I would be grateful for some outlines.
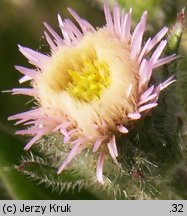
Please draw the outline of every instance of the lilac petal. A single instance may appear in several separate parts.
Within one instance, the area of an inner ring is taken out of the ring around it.
[[[122,35],[121,36],[122,40],[126,39],[126,30],[127,22],[128,14],[126,14],[123,16],[122,27]]]
[[[71,41],[68,34],[64,29],[64,24],[62,20],[60,15],[58,14],[59,27],[60,27],[62,34],[65,40],[65,41],[70,42],[71,42]]]
[[[157,68],[163,65],[171,62],[172,61],[177,59],[177,58],[176,54],[172,54],[172,55],[159,59],[156,63],[155,65],[154,63],[154,68]]]
[[[109,29],[113,29],[114,27],[112,16],[109,8],[108,4],[105,3],[104,6],[105,19],[106,19],[107,26]]]
[[[30,119],[32,117],[37,118],[39,116],[41,109],[42,108],[39,108],[25,112],[14,115],[9,117],[8,120],[13,120],[20,119],[29,118]]]
[[[72,137],[73,136],[77,133],[77,129],[73,129],[69,131],[68,132],[65,136],[64,139],[64,143],[68,143]],[[62,128],[61,129],[62,131]]]
[[[146,98],[153,92],[154,88],[153,84],[150,88],[149,88],[141,95],[140,100],[144,100]]]
[[[24,124],[22,123],[27,124],[24,122],[28,122],[30,120],[28,119],[23,119],[18,121],[13,125],[15,125]],[[33,120],[34,123],[37,121]]]
[[[122,32],[123,28],[122,30],[124,24],[126,12],[125,11],[123,7],[121,10],[121,17],[120,21],[121,25],[121,34],[123,31]]]
[[[146,98],[144,98],[143,100],[139,100],[141,101],[137,104],[140,106],[143,104],[144,104],[153,99],[157,97],[158,96],[155,92],[154,94],[152,94]]]
[[[44,31],[44,34],[47,41],[52,51],[57,51],[57,47],[53,41],[50,37],[47,32]]]
[[[164,82],[159,84],[154,90],[154,94],[155,92],[159,97],[160,92],[162,91],[177,80],[174,79],[174,76],[172,76]],[[154,98],[156,99],[151,102],[156,102],[158,100],[158,96],[157,98]]]
[[[140,81],[139,85],[140,84],[139,88],[141,89],[141,85],[149,81],[152,74],[153,65],[152,61],[149,61],[145,59],[143,59],[142,63],[141,63],[139,71],[140,77]]]
[[[63,128],[63,124],[61,124],[59,125],[53,129],[53,132],[56,132],[61,129],[62,126]]]
[[[174,78],[174,76],[171,76],[170,78],[165,81],[166,82],[161,83],[161,90],[160,88],[161,92],[163,90],[176,81]]]
[[[159,85],[155,87],[153,92],[158,94],[159,95],[161,91],[161,82]]]
[[[54,38],[55,39],[55,43],[59,46],[65,45],[64,44],[63,40],[49,25],[45,22],[44,21],[44,25],[46,28]]]
[[[16,131],[16,133],[14,134],[19,135],[29,135],[30,134],[31,135],[36,134],[36,129],[32,130],[34,129],[26,129],[24,130],[20,130]]]
[[[121,133],[125,133],[125,134],[129,132],[127,128],[125,126],[121,125],[116,127],[118,128],[118,129]]]
[[[134,59],[139,55],[139,53],[141,46],[143,34],[143,26],[139,23],[136,27],[134,32],[132,36],[131,45],[131,58]]]
[[[38,134],[32,138],[26,145],[24,148],[24,150],[29,150],[36,141],[40,139],[43,135],[44,134]]]
[[[48,62],[49,57],[45,55],[35,51],[29,48],[23,47],[19,45],[18,45],[20,52],[28,59],[30,63],[40,68],[42,68],[42,67],[47,60]]]
[[[114,25],[114,29],[118,36],[119,35],[120,37],[121,33],[121,18],[120,9],[118,5],[115,5],[113,11]]]
[[[115,136],[113,135],[110,141],[111,145],[112,148],[115,156],[117,157],[118,156],[118,152],[117,149]]]
[[[66,32],[68,36],[68,41],[67,39],[64,41],[66,45],[68,45],[72,43],[73,42],[79,42],[82,38],[81,34],[83,34],[78,30],[79,29],[75,26],[77,29],[77,31],[76,30],[73,25],[74,25],[70,20],[66,19],[63,23],[63,25],[60,25],[61,31],[62,31]],[[80,34],[77,32],[78,31],[80,32]]]
[[[147,84],[150,80],[153,70],[153,62],[152,61],[148,61],[147,64],[147,68],[146,72],[148,72],[144,75],[146,75],[142,81],[143,84],[147,82]]]
[[[29,119],[31,118],[23,118],[23,119],[16,121],[17,122],[13,125],[18,125],[24,123],[25,123],[32,120],[35,121],[36,124],[36,119],[34,118]]]
[[[27,144],[24,149],[25,150],[29,150],[32,145],[44,135],[48,133],[50,130],[50,128],[46,127],[42,127],[44,128],[37,128],[29,129],[24,131],[23,129],[22,134],[27,134],[27,133],[29,134],[34,134],[35,131],[36,134]],[[29,132],[30,130],[30,133]]]
[[[65,121],[65,122],[61,124],[54,128],[56,129],[52,130],[55,132],[61,129],[61,128],[66,129],[72,125],[69,121]]]
[[[33,69],[29,69],[21,66],[15,66],[16,70],[17,70],[23,74],[33,79],[37,79],[36,78],[38,74],[38,72],[37,71]]]
[[[147,12],[144,12],[141,18],[140,22],[136,27],[132,36],[131,43],[131,57],[132,59],[137,58],[140,52],[141,48],[142,41],[143,39],[143,35],[145,30],[147,17]]]
[[[28,76],[23,76],[23,77],[19,79],[19,83],[21,84],[28,81],[32,80],[32,78]]]
[[[39,132],[38,130],[37,133],[27,144],[24,148],[24,150],[29,150],[34,143],[38,140],[44,135],[48,133],[50,130],[50,128],[44,127],[46,128],[42,128]]]
[[[128,11],[127,17],[125,29],[125,37],[128,41],[131,35],[130,33],[131,27],[131,22],[132,8],[130,8],[129,13]]]
[[[176,81],[174,78],[174,76],[172,76],[164,82],[160,84],[154,89],[154,93],[155,93],[159,96],[160,92]],[[152,103],[157,102],[158,98],[159,97],[156,98],[151,102],[154,102]]]
[[[44,131],[46,129],[42,128],[34,127],[35,128],[31,128],[23,130],[16,131],[16,134],[19,135],[30,135],[28,134],[33,135]]]
[[[30,120],[32,121],[26,120],[28,121],[22,124],[25,125],[35,125],[36,124],[36,120]],[[16,123],[16,125],[17,125],[17,124]]]
[[[146,110],[152,109],[154,107],[158,105],[158,103],[151,103],[140,107],[139,110],[140,113],[145,111]]]
[[[74,18],[78,23],[82,30],[85,35],[87,32],[91,32],[95,31],[94,27],[88,22],[85,20],[81,18],[80,17],[75,11],[70,8],[67,8],[69,12]]]
[[[102,184],[104,184],[103,175],[103,167],[105,155],[103,152],[101,152],[98,159],[97,164],[96,173],[98,182]]]
[[[165,27],[159,31],[150,42],[150,44],[147,49],[145,53],[146,54],[148,54],[157,44],[158,43],[159,43],[164,36],[165,36],[168,31],[168,29],[169,28]]]
[[[126,22],[124,31],[125,39],[128,40],[130,39],[131,33],[130,34],[131,26],[131,20],[132,12],[132,8],[130,8],[129,12],[127,14]]]
[[[69,137],[67,129],[65,127],[61,127],[60,129],[60,133],[66,137],[65,141],[67,141],[68,138],[69,140],[68,135]]]
[[[58,170],[57,174],[60,174],[64,169],[72,160],[77,154],[81,152],[82,149],[83,151],[83,148],[80,143],[76,143],[78,144],[75,144],[68,155],[66,159],[62,164]]]
[[[65,29],[68,31],[69,29],[69,33],[70,31],[72,36],[73,34],[73,37],[79,40],[83,37],[83,35],[80,31],[72,21],[68,19],[66,19],[64,25]]]
[[[90,23],[85,20],[83,20],[83,23],[87,32],[94,32],[95,30],[95,29]]]
[[[172,76],[165,81],[166,82],[161,83],[157,86],[155,87],[153,92],[157,94],[158,96],[160,93],[160,92],[170,85],[176,81],[174,78],[174,76]],[[157,98],[153,101],[153,102],[157,101]]]
[[[141,63],[139,70],[140,79],[143,79],[141,78],[146,76],[144,75],[147,67],[147,62],[149,62],[145,59],[143,59],[143,61]]]
[[[136,120],[141,118],[141,114],[137,112],[133,113],[130,113],[126,116],[129,116],[127,117],[133,120]]]
[[[74,35],[70,30],[65,24],[66,23],[62,23],[64,24],[59,26],[61,30],[63,33],[64,40],[64,44],[67,46],[71,44],[73,40],[74,41],[76,39]],[[67,34],[68,35],[68,39],[64,36]]]
[[[29,88],[15,88],[11,90],[13,96],[14,95],[21,94],[30,96],[35,97],[37,96],[37,91],[35,89]]]
[[[118,165],[117,158],[116,160],[115,150],[111,141],[111,139],[108,144],[107,142],[107,146],[110,154],[114,162]]]
[[[152,55],[150,61],[154,64],[155,64],[163,51],[167,43],[167,40],[162,40],[161,42]]]
[[[68,121],[66,122],[65,122],[59,126],[60,133],[64,135],[65,137],[71,135],[69,134],[68,133],[68,129],[72,124]],[[57,129],[58,131],[58,126],[55,130]]]
[[[76,145],[74,144],[80,143],[82,144],[89,141],[85,138],[78,138],[76,139],[72,141],[71,140],[71,144]]]
[[[99,138],[98,138],[94,145],[93,150],[94,154],[96,152],[104,140],[104,139],[105,138],[101,137]]]
[[[150,44],[151,38],[149,38],[143,47],[143,48],[140,54],[138,59],[138,63],[140,63],[146,54],[146,51]]]
[[[122,25],[122,39],[126,39],[127,41],[129,40],[131,35],[130,36],[131,25],[131,21],[132,9],[131,7],[129,11],[126,15],[125,13],[124,19]]]

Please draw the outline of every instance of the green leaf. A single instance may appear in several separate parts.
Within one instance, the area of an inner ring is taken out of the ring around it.
[[[47,199],[94,199],[94,197],[85,192],[81,194],[81,193],[74,194],[72,193],[64,193],[62,192],[60,196],[58,191],[58,193],[51,192],[51,188],[45,188],[44,185],[39,185],[34,181],[29,180],[14,168],[14,165],[17,164],[21,154],[23,154],[22,145],[22,143],[18,140],[12,136],[9,135],[2,131],[0,131],[0,177],[2,180],[12,199],[34,199],[38,200]]]
[[[57,170],[53,167],[51,165],[48,160],[36,155],[37,155],[37,153],[33,154],[31,153],[29,154],[23,158],[21,164],[15,168],[19,171],[23,173],[28,176],[36,182],[50,188],[55,192],[59,194],[66,193],[73,193],[74,197],[72,198],[77,199],[95,199],[97,198],[90,194],[85,190],[85,182],[85,178],[82,178],[78,173],[78,172],[72,170],[70,171],[65,171],[60,175],[57,174]]]

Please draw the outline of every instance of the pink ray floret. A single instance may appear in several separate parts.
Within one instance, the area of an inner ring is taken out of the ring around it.
[[[106,155],[102,152],[101,152],[98,159],[97,164],[97,168],[96,173],[98,182],[102,184],[104,184],[103,173],[103,168],[105,156]]]

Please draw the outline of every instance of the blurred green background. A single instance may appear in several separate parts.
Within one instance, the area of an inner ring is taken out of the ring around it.
[[[46,52],[47,48],[46,42],[43,37],[43,29],[44,31],[43,21],[47,21],[52,26],[59,32],[57,21],[57,13],[61,14],[63,18],[69,17],[66,7],[71,7],[77,11],[82,16],[96,26],[102,26],[104,23],[104,17],[101,4],[102,1],[95,0],[0,0],[0,91],[7,90],[19,86],[18,79],[22,76],[14,69],[14,65],[21,65],[28,66],[26,59],[19,53],[17,45],[20,44],[42,52]],[[23,151],[23,146],[26,139],[14,135],[15,129],[12,122],[7,122],[7,117],[16,113],[28,110],[32,105],[30,98],[23,96],[12,96],[8,93],[1,93],[0,96],[0,199],[87,199],[93,199],[92,195],[84,191],[80,193],[69,194],[67,193],[59,195],[52,192],[50,188],[46,189],[43,185],[38,185],[19,173],[14,168],[14,164],[18,164]],[[177,12],[187,5],[186,0],[177,0],[149,1],[151,5],[142,4],[139,6],[140,1],[134,0],[129,1],[121,0],[120,3],[128,8],[131,4],[135,8],[134,13],[134,20],[137,20],[143,10],[148,10],[150,15],[148,19],[150,23],[149,27],[150,31],[157,31],[157,29],[165,25],[171,25],[175,20]],[[185,54],[187,51],[187,32],[185,28],[182,43],[181,53]]]

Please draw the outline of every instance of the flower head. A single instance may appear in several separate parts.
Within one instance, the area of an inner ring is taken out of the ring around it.
[[[174,81],[173,76],[158,85],[150,84],[150,80],[154,69],[170,62],[177,57],[174,55],[160,58],[161,55],[167,43],[166,39],[162,39],[169,30],[165,27],[152,38],[149,38],[144,44],[143,37],[146,27],[147,12],[144,12],[139,22],[132,33],[131,28],[131,16],[132,10],[126,13],[120,11],[119,7],[116,5],[111,13],[107,5],[104,5],[104,9],[106,21],[106,25],[101,28],[95,29],[91,24],[79,17],[77,13],[71,9],[68,9],[71,14],[79,25],[79,28],[69,19],[64,20],[58,15],[59,26],[63,36],[58,35],[47,23],[44,23],[47,30],[44,34],[50,48],[51,53],[47,55],[37,52],[25,47],[19,46],[20,51],[29,61],[35,68],[29,69],[24,67],[16,66],[16,69],[25,75],[20,79],[20,83],[31,80],[32,88],[21,88],[12,90],[12,94],[24,94],[34,97],[37,103],[37,107],[27,112],[11,116],[10,120],[18,120],[17,124],[31,125],[32,126],[24,130],[17,131],[17,134],[25,135],[26,134],[34,136],[25,147],[26,151],[38,140],[44,135],[50,133],[54,133],[58,131],[62,134],[65,143],[72,148],[66,159],[59,168],[58,173],[61,173],[76,155],[86,148],[92,148],[93,152],[99,151],[99,156],[97,164],[97,178],[100,183],[103,183],[103,165],[105,156],[109,154],[117,165],[117,160],[118,152],[115,139],[118,135],[128,133],[129,126],[136,120],[140,118],[152,109],[157,106],[157,102],[160,92]]]

